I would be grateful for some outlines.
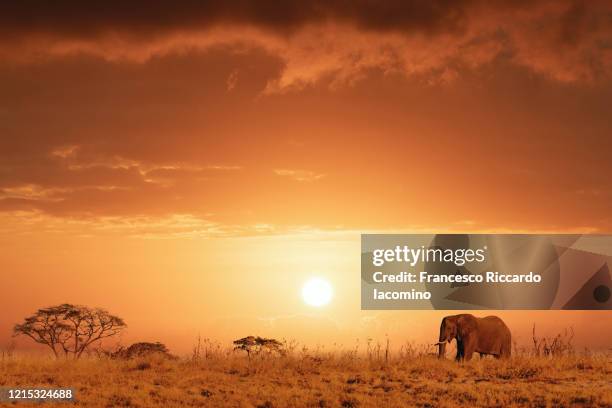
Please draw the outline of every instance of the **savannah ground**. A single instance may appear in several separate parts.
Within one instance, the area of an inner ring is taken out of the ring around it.
[[[27,356],[14,356],[0,360],[0,387],[72,387],[76,392],[77,403],[57,403],[62,406],[107,407],[158,407],[202,406],[261,407],[398,407],[413,406],[428,407],[485,406],[510,407],[514,406],[561,407],[579,406],[612,407],[612,354],[575,355],[550,358],[520,355],[506,361],[476,358],[470,362],[458,364],[451,360],[440,361],[433,354],[408,352],[396,353],[385,359],[384,352],[334,351],[330,352],[301,349],[284,356],[262,355],[247,358],[244,353],[218,350],[196,360],[189,358],[171,360],[157,356],[127,360],[88,357],[77,361]],[[23,402],[16,406],[29,406]]]

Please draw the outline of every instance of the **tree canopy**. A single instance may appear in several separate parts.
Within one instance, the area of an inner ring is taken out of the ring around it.
[[[62,352],[67,358],[70,354],[77,360],[93,344],[109,337],[117,335],[127,326],[121,318],[111,314],[102,308],[90,308],[86,306],[69,304],[58,305],[40,309],[30,316],[25,318],[23,323],[14,325],[14,335],[24,335],[29,337],[39,344],[45,345],[51,349],[57,358]]]
[[[275,352],[282,354],[284,353],[283,344],[276,339],[268,338],[264,338],[257,336],[250,336],[233,341],[234,346],[235,344],[234,350],[241,350],[246,351],[249,357],[252,352],[257,353],[262,351]]]

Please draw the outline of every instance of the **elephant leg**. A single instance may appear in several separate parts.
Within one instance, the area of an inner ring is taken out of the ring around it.
[[[510,358],[511,354],[511,351],[512,347],[510,339],[508,338],[504,343],[501,350],[500,356],[505,359]]]
[[[468,339],[464,339],[463,350],[463,358],[466,362],[471,360],[476,348],[476,343],[475,339],[471,338],[466,338]]]
[[[464,341],[459,339],[457,339],[457,352],[455,360],[457,361],[461,361],[464,357]]]

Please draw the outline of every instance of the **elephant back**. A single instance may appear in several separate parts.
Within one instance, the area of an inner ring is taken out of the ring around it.
[[[478,351],[484,353],[499,355],[505,354],[509,352],[508,350],[511,340],[511,334],[507,325],[498,316],[489,316],[478,319]]]

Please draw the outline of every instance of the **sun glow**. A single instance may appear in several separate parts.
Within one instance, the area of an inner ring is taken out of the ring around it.
[[[302,295],[304,302],[311,306],[320,307],[326,305],[331,301],[333,293],[332,286],[327,280],[319,278],[312,278],[305,283],[302,289]]]

